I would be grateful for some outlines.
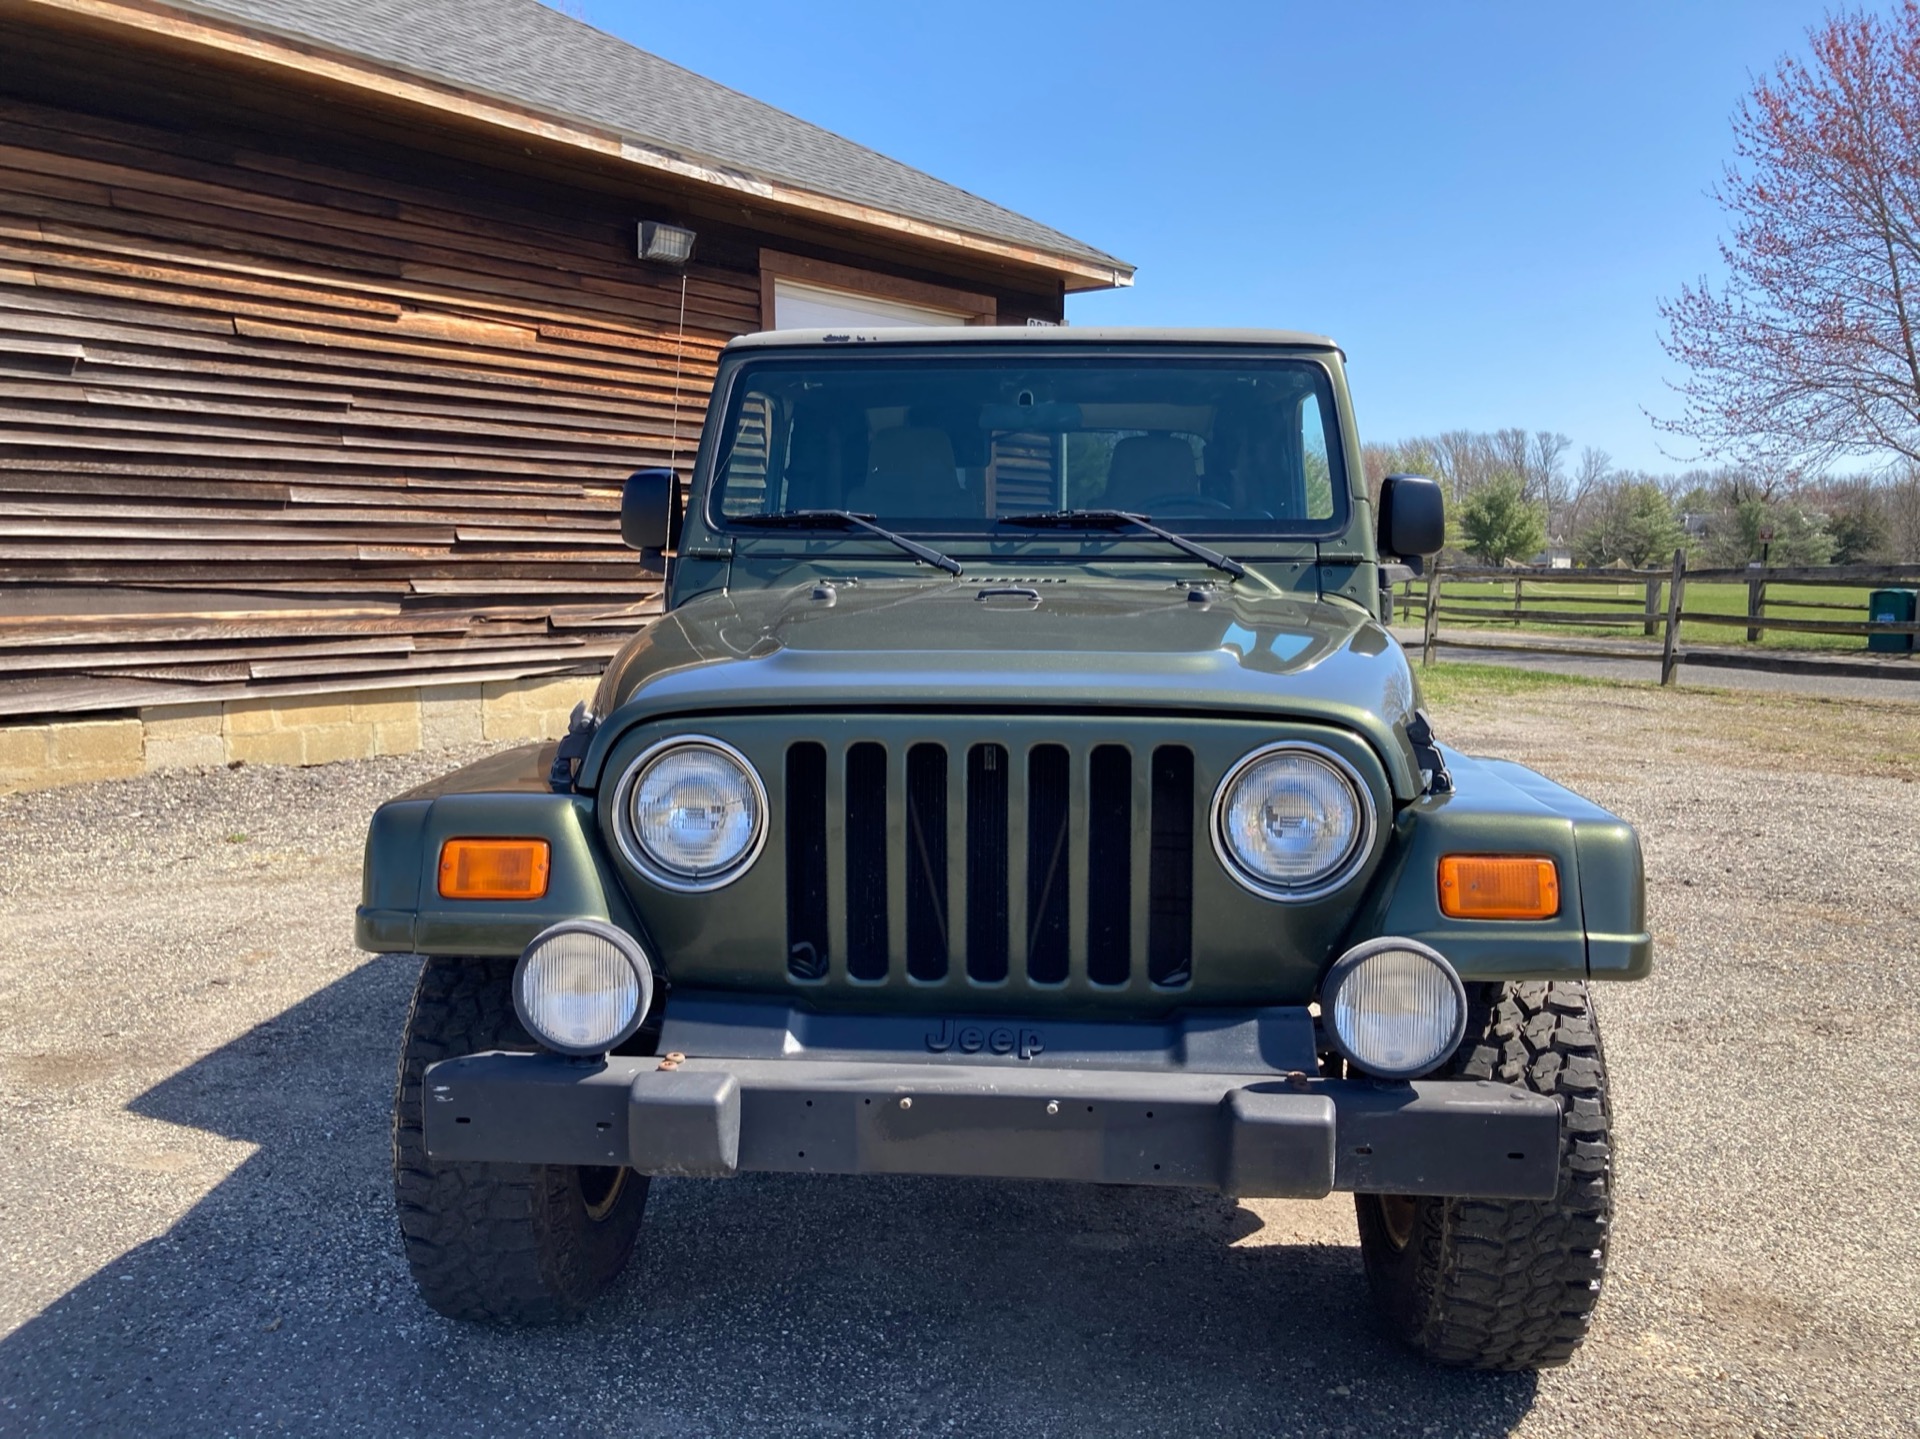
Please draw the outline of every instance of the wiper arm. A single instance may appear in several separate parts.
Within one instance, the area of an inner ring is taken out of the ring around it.
[[[997,523],[1032,528],[1116,529],[1130,526],[1154,535],[1199,560],[1238,579],[1246,578],[1249,572],[1244,565],[1228,556],[1159,526],[1147,516],[1115,510],[1089,509],[1070,509],[1000,517]]]
[[[954,576],[963,575],[962,565],[949,556],[874,523],[874,517],[840,509],[798,509],[768,513],[728,516],[728,523],[742,526],[772,528],[857,528],[873,534],[893,544],[919,561],[932,565]]]

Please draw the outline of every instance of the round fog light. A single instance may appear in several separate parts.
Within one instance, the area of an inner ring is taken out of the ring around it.
[[[550,1050],[569,1056],[602,1056],[634,1034],[650,1007],[653,988],[651,968],[644,952],[632,937],[611,925],[589,921],[567,921],[542,931],[525,949],[513,976],[513,1002],[520,1021],[534,1039]]]
[[[1322,1009],[1331,1041],[1347,1060],[1372,1077],[1400,1080],[1417,1078],[1432,1071],[1456,1050],[1465,1032],[1466,998],[1463,984],[1449,962],[1433,948],[1409,939],[1380,938],[1351,949],[1333,965],[1322,988]]]

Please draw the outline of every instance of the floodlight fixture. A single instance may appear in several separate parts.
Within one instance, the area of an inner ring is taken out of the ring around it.
[[[693,230],[654,221],[641,221],[638,226],[638,257],[647,262],[682,268],[689,262],[696,237]]]

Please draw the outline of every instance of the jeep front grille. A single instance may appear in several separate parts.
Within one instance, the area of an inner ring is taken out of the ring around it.
[[[796,981],[882,982],[903,974],[912,982],[997,984],[1019,974],[1032,985],[1122,987],[1143,979],[1160,988],[1180,988],[1191,981],[1195,809],[1193,753],[1179,744],[1140,750],[1120,743],[1007,745],[985,740],[960,748],[930,741],[895,747],[864,739],[838,748],[807,740],[787,748],[784,816],[788,971]],[[1135,933],[1135,895],[1146,894],[1144,933]],[[843,935],[843,955],[834,955],[834,935]]]

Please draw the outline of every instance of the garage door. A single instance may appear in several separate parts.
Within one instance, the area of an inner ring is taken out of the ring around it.
[[[961,312],[936,309],[777,278],[774,290],[774,328],[866,329],[934,325],[956,325],[966,323],[969,317]]]

